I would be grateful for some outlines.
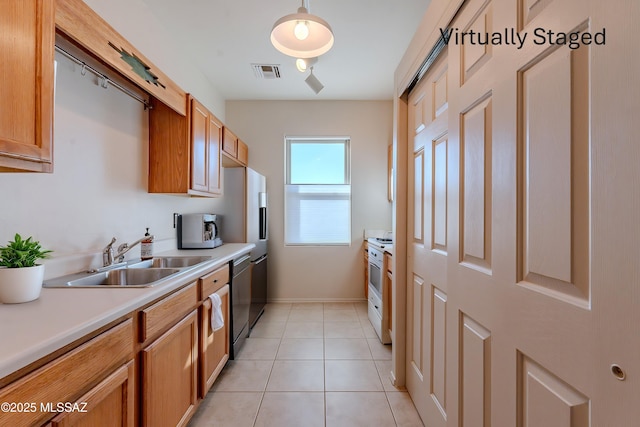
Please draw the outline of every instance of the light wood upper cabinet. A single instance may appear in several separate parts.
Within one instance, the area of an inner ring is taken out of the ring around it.
[[[209,114],[208,141],[208,193],[222,194],[221,167],[221,152],[220,148],[222,139],[222,135],[223,125],[213,114]]]
[[[187,108],[186,102],[187,94],[174,82],[94,11],[83,0],[56,0],[55,21],[56,27],[68,37],[100,60],[116,70],[144,91],[161,100],[181,115],[185,115]]]
[[[221,194],[221,170],[220,147],[222,131],[222,123],[214,116],[201,104],[196,99],[191,99],[191,189],[213,194]]]
[[[248,148],[247,144],[242,141],[243,140],[238,139],[237,146],[237,160],[241,163],[246,166],[248,165]]]
[[[222,152],[223,156],[222,163],[224,167],[239,167],[248,165],[248,146],[241,140],[228,128],[224,126],[223,133]]]
[[[1,72],[0,77],[0,163],[0,171],[25,171],[52,172],[53,140],[54,72],[54,25],[55,4],[53,0],[3,0],[0,16],[0,46],[4,46],[0,51]]]
[[[209,150],[207,145],[208,141],[207,129],[208,121],[208,113],[206,109],[202,108],[201,104],[192,99],[191,115],[191,189],[206,192],[208,191],[208,160],[207,155]]]
[[[237,143],[238,139],[236,135],[226,127],[224,127],[223,134],[223,144],[222,148],[224,153],[228,154],[230,157],[235,158],[237,157]]]
[[[189,96],[186,116],[182,116],[163,103],[153,98],[151,102],[152,106],[149,116],[149,183],[148,192],[153,193],[164,193],[187,194],[197,196],[215,197],[222,194],[221,181],[221,166],[220,147],[222,140],[222,123],[193,97]]]

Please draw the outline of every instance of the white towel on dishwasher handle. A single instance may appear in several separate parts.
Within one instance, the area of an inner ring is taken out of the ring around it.
[[[211,321],[211,327],[214,332],[220,329],[224,326],[224,321],[222,309],[222,302],[220,296],[215,293],[209,296],[212,304],[211,315],[210,323]]]

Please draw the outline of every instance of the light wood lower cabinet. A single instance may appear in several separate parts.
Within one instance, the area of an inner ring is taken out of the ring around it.
[[[134,427],[134,406],[135,402],[134,395],[134,362],[130,361],[74,402],[69,402],[69,412],[62,413],[55,417],[48,426],[52,427]]]
[[[35,406],[28,411],[0,411],[0,426],[25,426],[40,425],[56,415],[58,402],[74,402],[78,396],[92,397],[97,406],[87,405],[87,416],[93,416],[92,412],[108,408],[114,418],[130,420],[129,415],[133,405],[131,401],[114,405],[112,399],[105,400],[93,395],[102,393],[113,384],[107,381],[114,373],[119,371],[125,363],[133,358],[133,331],[132,320],[128,319],[95,337],[67,353],[53,360],[0,390],[0,402],[13,402],[20,406],[30,402]],[[126,389],[115,390],[117,386],[111,387],[120,397],[130,392],[129,381],[134,377],[128,376]],[[58,425],[76,425],[78,418],[72,418]],[[79,425],[109,426],[130,424],[80,424]]]
[[[199,389],[200,397],[203,398],[211,387],[228,360],[230,353],[230,290],[229,286],[230,272],[228,264],[199,279],[199,297],[203,302],[200,309],[200,334],[199,345],[200,368]],[[215,293],[220,297],[224,326],[220,329],[214,332],[211,327],[212,304],[209,296]]]
[[[197,305],[198,298],[196,282],[191,284],[173,293],[148,307],[140,310],[140,342],[143,343],[150,339],[152,339],[170,326],[175,324],[187,313],[194,309]]]
[[[197,386],[198,334],[197,309],[193,311],[142,351],[142,425],[150,427],[173,427],[186,425],[195,411],[197,402]]]
[[[230,353],[229,318],[230,300],[229,285],[224,285],[215,292],[220,298],[222,303],[221,305],[224,321],[224,326],[220,329],[214,332],[211,327],[212,304],[210,299],[207,298],[203,303],[201,308],[200,361],[201,370],[200,379],[200,397],[204,398],[228,360]]]
[[[139,425],[154,427],[174,427],[187,425],[202,398],[211,387],[228,360],[230,347],[230,266],[226,264],[172,293],[134,311],[118,324],[91,338],[59,357],[51,358],[40,367],[0,389],[0,402],[33,403],[35,410],[29,411],[0,412],[0,426],[36,426],[45,423],[49,427],[131,427]],[[212,305],[209,296],[214,293],[221,297],[224,326],[213,333],[210,323]],[[58,401],[64,405],[61,410],[57,407]]]

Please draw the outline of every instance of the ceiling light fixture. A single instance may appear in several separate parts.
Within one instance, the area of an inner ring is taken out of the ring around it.
[[[324,88],[323,84],[314,76],[313,71],[313,67],[310,67],[310,74],[305,80],[305,81],[312,90],[317,94]]]
[[[318,59],[317,57],[313,58],[300,58],[296,59],[296,67],[299,71],[304,73],[305,72],[312,66],[316,64]]]
[[[334,42],[334,37],[330,25],[320,17],[310,14],[302,1],[302,5],[295,14],[286,15],[278,20],[274,25],[270,36],[273,46],[278,50],[286,55],[298,58],[311,58],[320,56],[330,50]]]

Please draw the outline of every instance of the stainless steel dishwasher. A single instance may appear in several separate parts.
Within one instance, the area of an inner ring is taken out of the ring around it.
[[[233,261],[231,268],[232,279],[230,284],[231,290],[231,328],[232,334],[230,334],[230,359],[234,359],[244,342],[249,332],[249,327],[248,325],[251,300],[251,282],[250,255],[246,255]]]
[[[251,331],[262,314],[267,301],[267,255],[265,254],[252,262],[251,279],[251,304],[249,318],[249,327]]]

